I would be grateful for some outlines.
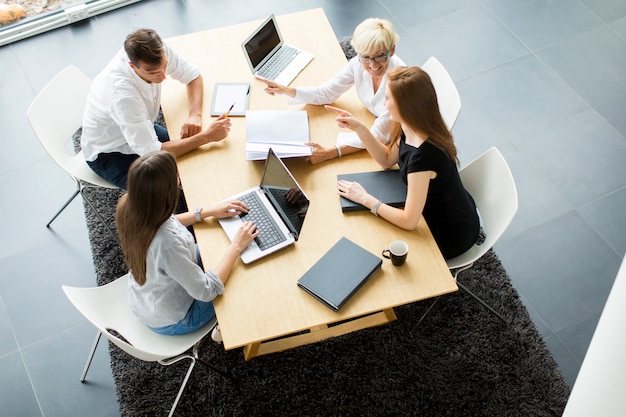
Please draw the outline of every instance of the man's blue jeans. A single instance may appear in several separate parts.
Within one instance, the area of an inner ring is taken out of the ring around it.
[[[126,189],[128,172],[130,166],[140,155],[132,154],[124,154],[117,152],[99,154],[95,161],[86,161],[90,168],[103,178],[114,184],[120,188]],[[169,136],[166,128],[156,124],[154,126],[159,141],[163,143],[169,141]]]

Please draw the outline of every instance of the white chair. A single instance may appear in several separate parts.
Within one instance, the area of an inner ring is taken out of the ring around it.
[[[64,69],[51,80],[34,99],[27,111],[27,116],[32,127],[41,144],[58,166],[66,172],[75,180],[77,189],[62,207],[46,225],[47,228],[80,192],[91,208],[116,240],[117,236],[104,220],[84,192],[86,188],[97,186],[114,189],[118,187],[100,177],[87,165],[81,152],[74,154],[68,151],[68,145],[75,131],[81,126],[83,114],[91,84],[91,80],[76,67],[71,65]]]
[[[454,278],[459,288],[466,292],[501,319],[506,322],[502,316],[457,280],[459,273],[468,269],[492,247],[502,235],[510,224],[518,209],[518,197],[515,183],[507,162],[497,148],[492,147],[459,171],[464,186],[474,199],[481,219],[481,223],[486,236],[484,240],[480,245],[476,244],[462,254],[447,261],[448,268],[454,272]]]
[[[98,330],[97,336],[89,354],[85,367],[79,381],[84,382],[91,362],[102,334],[122,350],[136,358],[149,362],[156,362],[165,366],[173,364],[184,359],[190,359],[191,362],[168,416],[173,414],[193,369],[197,360],[205,364],[222,375],[231,379],[232,377],[209,363],[198,357],[198,349],[201,341],[213,328],[217,322],[215,318],[202,328],[190,334],[177,336],[161,335],[151,330],[139,321],[129,308],[127,300],[127,292],[129,273],[104,286],[86,288],[73,287],[62,285],[63,290],[70,301],[88,321],[92,323]],[[187,352],[191,348],[191,353]]]
[[[452,130],[460,112],[461,106],[460,96],[453,80],[441,62],[434,57],[430,57],[421,68],[428,73],[435,88],[441,114],[449,130]]]

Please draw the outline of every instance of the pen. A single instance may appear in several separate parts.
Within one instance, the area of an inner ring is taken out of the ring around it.
[[[228,117],[232,109],[233,109],[236,102],[233,102],[233,103],[228,110],[224,113],[223,117],[225,118]]]

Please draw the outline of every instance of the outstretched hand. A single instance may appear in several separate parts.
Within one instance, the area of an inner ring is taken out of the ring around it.
[[[273,96],[277,94],[283,95],[287,95],[295,98],[295,89],[282,85],[270,80],[257,75],[256,74],[254,78],[264,83],[266,86],[264,90],[266,93]]]
[[[338,113],[338,117],[336,119],[338,123],[339,127],[346,128],[352,130],[356,130],[360,127],[365,126],[348,111],[340,108],[328,105],[324,105],[325,109]]]

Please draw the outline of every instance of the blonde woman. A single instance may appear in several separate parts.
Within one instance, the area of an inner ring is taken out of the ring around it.
[[[265,91],[271,95],[285,95],[289,97],[288,103],[293,104],[304,103],[320,105],[332,103],[354,85],[357,93],[362,103],[376,118],[371,130],[372,135],[382,143],[388,143],[391,123],[388,113],[384,105],[384,93],[388,70],[406,65],[395,53],[396,45],[400,38],[389,21],[378,18],[367,18],[357,26],[352,36],[351,43],[357,53],[339,73],[332,79],[317,87],[287,87],[265,79],[256,77],[266,84]],[[363,146],[359,143],[349,144],[338,144],[334,147],[327,148],[317,143],[310,143],[312,150],[311,163],[318,163],[362,150]]]

